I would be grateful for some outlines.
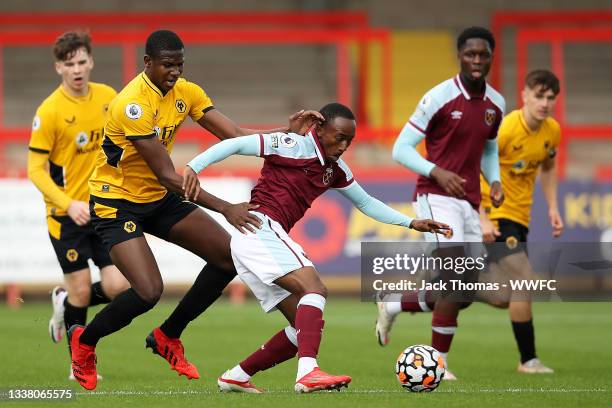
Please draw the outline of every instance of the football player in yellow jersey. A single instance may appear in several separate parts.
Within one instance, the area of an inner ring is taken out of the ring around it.
[[[62,80],[59,86],[38,108],[33,123],[28,156],[28,176],[43,194],[46,206],[49,235],[64,275],[66,290],[58,286],[52,290],[53,314],[49,324],[50,337],[55,343],[60,341],[67,327],[77,324],[85,324],[88,306],[107,303],[118,293],[130,287],[127,281],[113,264],[107,250],[91,225],[88,205],[89,197],[88,179],[92,172],[96,154],[100,149],[107,106],[117,93],[107,85],[88,81],[94,64],[91,52],[91,41],[88,34],[76,32],[67,32],[60,36],[54,44],[55,68]],[[100,269],[101,281],[92,284],[88,262],[89,257]]]
[[[97,383],[95,347],[99,339],[125,327],[134,318],[153,308],[162,294],[163,284],[159,268],[143,234],[147,232],[187,249],[207,261],[192,287],[166,322],[151,332],[145,343],[168,361],[173,369],[189,378],[200,378],[196,368],[186,360],[179,336],[184,328],[220,296],[223,289],[236,275],[230,251],[230,235],[206,213],[184,198],[183,177],[176,172],[169,155],[179,128],[187,116],[220,139],[263,132],[240,127],[216,109],[202,88],[182,78],[184,59],[184,44],[173,31],[159,30],[151,34],[146,41],[144,61],[145,69],[122,90],[109,106],[109,116],[104,129],[104,138],[90,182],[90,211],[94,227],[108,249],[112,259],[131,285],[96,315],[87,327],[73,326],[68,333],[71,346],[74,376],[85,389],[94,389]],[[223,214],[230,224],[242,232],[259,227],[260,220],[247,211],[258,207],[247,203],[230,204],[197,187],[194,195],[188,198],[205,207]],[[290,117],[290,126],[265,132],[284,131],[303,132],[323,116],[313,111],[300,111]]]
[[[522,93],[523,107],[512,112],[504,118],[499,131],[499,157],[502,183],[507,197],[499,208],[492,207],[488,199],[489,187],[485,180],[481,177],[482,202],[480,211],[484,242],[500,242],[506,245],[496,246],[491,256],[494,261],[492,268],[498,268],[506,275],[522,278],[528,278],[534,274],[524,248],[527,237],[536,176],[540,171],[542,188],[549,208],[549,218],[553,231],[553,237],[561,236],[564,225],[557,206],[556,150],[560,141],[560,125],[551,117],[560,87],[558,79],[552,72],[545,70],[535,70],[526,76],[524,89]],[[536,355],[531,303],[525,294],[515,294],[509,303],[509,311],[515,337],[521,356],[517,371],[525,373],[550,373],[554,371],[542,364]]]

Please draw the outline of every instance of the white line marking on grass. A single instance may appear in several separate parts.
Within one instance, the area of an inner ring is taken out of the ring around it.
[[[598,388],[525,388],[484,388],[482,389],[446,389],[438,390],[437,393],[451,394],[456,393],[472,394],[485,393],[563,393],[608,392],[608,389]],[[172,396],[178,395],[189,396],[221,394],[219,391],[203,390],[164,390],[142,391],[114,390],[116,391],[106,391],[76,392],[75,394],[80,397],[86,396],[90,397],[99,396]],[[377,390],[358,389],[356,390],[342,390],[342,394],[403,394],[408,392],[400,389],[396,390],[387,390],[381,389]],[[291,390],[274,390],[266,392],[268,394],[279,394],[296,393]],[[329,393],[335,393],[335,391],[329,391]]]

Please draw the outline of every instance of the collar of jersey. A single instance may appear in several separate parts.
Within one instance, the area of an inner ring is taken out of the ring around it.
[[[527,133],[528,134],[530,135],[538,133],[539,129],[541,129],[542,124],[541,123],[539,128],[535,130],[531,130],[531,129],[526,122],[523,112],[522,108],[518,109],[519,121],[521,125]]]
[[[82,96],[73,96],[68,93],[64,88],[62,84],[59,85],[59,90],[62,95],[66,98],[73,102],[78,103],[87,102],[91,100],[93,95],[92,88],[89,83],[88,86],[88,92],[86,95]]]
[[[325,164],[325,157],[324,153],[325,153],[323,146],[320,143],[316,134],[316,131],[314,127],[307,133],[307,137],[311,139],[311,141],[313,144],[318,158],[322,166],[326,165]]]
[[[485,88],[483,93],[481,94],[471,95],[465,88],[462,82],[459,74],[458,73],[454,79],[454,81],[456,85],[467,100],[476,99],[481,99],[486,100],[487,98],[487,91],[489,86],[487,82],[485,80]]]
[[[144,70],[141,74],[142,77],[144,81],[160,98],[164,98],[164,96],[161,90],[155,85],[153,83],[148,77],[145,73]]]

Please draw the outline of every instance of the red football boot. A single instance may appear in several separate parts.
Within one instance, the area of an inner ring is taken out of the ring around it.
[[[189,379],[199,379],[200,376],[196,367],[187,361],[184,355],[184,348],[180,339],[172,339],[166,336],[159,328],[155,328],[146,338],[146,348],[151,348],[154,354],[157,354],[166,359],[171,366],[171,369],[177,371],[179,375],[184,375]]]
[[[295,391],[301,393],[308,393],[323,390],[332,390],[334,389],[339,391],[341,387],[348,387],[348,385],[352,379],[348,376],[337,376],[331,375],[322,371],[317,367],[312,371],[296,382],[295,387]]]
[[[97,384],[98,374],[97,376],[96,365],[97,361],[95,352],[95,348],[96,347],[80,343],[79,339],[85,328],[84,326],[78,325],[73,325],[68,332],[68,336],[72,361],[72,371],[75,378],[81,386],[88,390],[92,390],[96,388]]]

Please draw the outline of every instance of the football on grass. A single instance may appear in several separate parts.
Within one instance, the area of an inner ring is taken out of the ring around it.
[[[423,345],[415,345],[407,348],[401,352],[397,360],[395,368],[396,375],[398,380],[404,389],[413,392],[431,392],[437,388],[445,373],[445,364],[443,359],[439,352],[431,346]]]

